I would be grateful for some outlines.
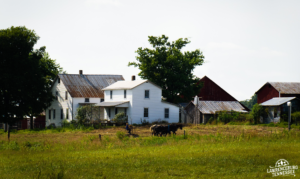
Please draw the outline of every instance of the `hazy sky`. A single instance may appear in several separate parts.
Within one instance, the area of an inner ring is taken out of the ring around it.
[[[77,74],[81,68],[85,74],[122,74],[126,80],[130,80],[131,75],[138,75],[139,69],[127,66],[129,61],[135,61],[137,47],[149,47],[148,36],[160,36],[164,34],[172,40],[180,38],[190,38],[191,42],[183,51],[200,49],[205,57],[205,63],[194,70],[194,74],[199,77],[207,76],[238,100],[249,99],[266,81],[291,82],[300,82],[300,34],[300,1],[282,0],[217,1],[209,0],[205,1],[179,0],[73,0],[0,0],[0,29],[5,29],[11,26],[24,26],[35,31],[41,37],[36,47],[46,46],[51,58],[56,60],[69,74]]]

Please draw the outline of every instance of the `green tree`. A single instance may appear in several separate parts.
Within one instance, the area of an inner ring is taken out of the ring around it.
[[[300,111],[296,111],[298,112],[293,112],[291,116],[291,117],[296,124],[297,125],[300,120]]]
[[[260,116],[262,116],[264,112],[264,110],[262,106],[256,103],[255,106],[254,104],[252,110],[250,114],[252,115],[254,119],[254,123],[257,124],[260,118]]]
[[[77,122],[81,125],[92,122],[94,120],[100,120],[100,107],[99,107],[92,105],[85,105],[77,108],[76,115]]]
[[[50,87],[53,80],[62,68],[49,58],[49,56],[45,51],[45,46],[35,50],[33,47],[37,42],[39,38],[33,30],[30,30],[25,27],[12,27],[10,28],[0,30],[0,69],[1,73],[0,78],[0,82],[1,86],[0,91],[0,97],[1,101],[0,106],[0,121],[10,125],[21,119],[26,115],[33,116],[42,112],[50,103],[54,97],[50,91]],[[8,139],[9,137],[9,129],[8,131]]]
[[[136,58],[137,62],[129,62],[128,66],[132,66],[137,67],[141,70],[139,76],[143,79],[147,79],[158,85],[162,88],[162,95],[167,98],[167,101],[172,102],[176,102],[180,101],[179,94],[183,97],[185,101],[190,101],[192,97],[196,95],[199,91],[201,87],[201,84],[197,83],[200,80],[194,76],[192,72],[196,66],[202,65],[204,61],[204,56],[200,50],[182,52],[182,48],[191,42],[187,38],[183,39],[181,38],[170,43],[167,36],[163,35],[160,37],[149,36],[148,39],[149,43],[152,45],[153,49],[145,48],[140,47],[136,52],[138,54]]]
[[[240,101],[241,103],[250,109],[252,109],[254,104],[258,103],[257,102],[257,95],[255,94],[250,98],[252,99],[248,100]]]

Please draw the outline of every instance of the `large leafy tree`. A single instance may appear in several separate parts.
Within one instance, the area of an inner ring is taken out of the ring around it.
[[[239,101],[244,105],[248,108],[251,109],[253,108],[253,107],[257,102],[257,96],[255,93],[251,98],[250,100]]]
[[[152,45],[152,49],[139,47],[136,52],[137,56],[136,58],[137,62],[129,62],[128,66],[132,66],[137,67],[141,70],[139,76],[143,79],[147,79],[153,82],[161,87],[163,96],[167,98],[165,99],[170,102],[178,102],[182,100],[188,101],[199,92],[202,84],[197,83],[199,80],[199,78],[195,77],[192,72],[196,66],[202,65],[204,61],[204,57],[201,51],[197,49],[194,51],[187,51],[183,52],[181,49],[191,42],[187,38],[183,39],[181,38],[175,41],[171,42],[168,41],[168,37],[164,35],[160,37],[149,36],[148,39],[149,43]]]
[[[62,69],[59,65],[55,63],[55,60],[50,59],[48,54],[45,51],[45,46],[35,50],[34,46],[37,42],[39,38],[33,30],[30,30],[25,27],[12,27],[10,28],[0,30],[0,72],[1,70],[0,81],[1,86],[0,91],[0,121],[10,125],[27,115],[31,117],[40,113],[48,106],[53,98],[53,96],[50,91],[50,87],[53,80]]]

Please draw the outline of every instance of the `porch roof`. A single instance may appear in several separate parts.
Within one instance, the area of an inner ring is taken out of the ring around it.
[[[101,103],[96,105],[96,106],[105,107],[129,107],[129,101],[115,101],[111,102],[101,102]]]
[[[277,97],[275,97],[267,101],[264,101],[266,102],[259,104],[262,106],[279,106],[292,100],[296,98],[297,97],[279,97],[281,98]]]

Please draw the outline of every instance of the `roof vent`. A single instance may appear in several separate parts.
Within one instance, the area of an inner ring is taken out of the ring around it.
[[[135,81],[135,75],[133,75],[131,79],[133,80],[131,81]]]
[[[83,70],[79,70],[79,74],[82,75],[83,74]]]

